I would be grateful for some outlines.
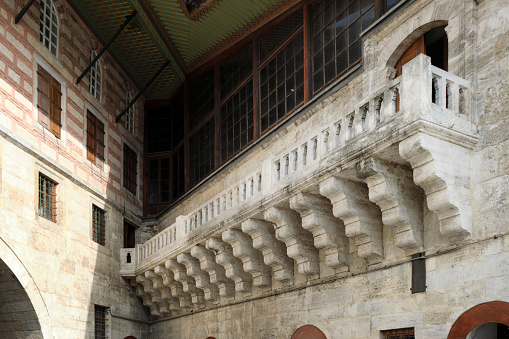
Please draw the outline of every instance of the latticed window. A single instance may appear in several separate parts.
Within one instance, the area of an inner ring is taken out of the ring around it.
[[[46,47],[50,50],[52,54],[57,55],[58,39],[58,21],[56,9],[51,0],[41,0],[40,5],[40,40],[43,44]]]
[[[414,328],[403,328],[405,329],[400,329],[388,330],[382,331],[383,337],[385,339],[415,339],[415,333]]]
[[[124,171],[123,180],[123,186],[129,191],[134,194],[136,194],[137,180],[137,155],[134,150],[133,150],[128,146],[124,143],[124,154],[123,167]]]
[[[90,77],[89,90],[92,95],[99,101],[101,100],[101,94],[102,86],[101,88],[102,80],[102,71],[101,67],[100,62],[98,59],[90,70]],[[96,52],[92,50],[91,55],[91,61],[97,56]]]
[[[99,244],[104,246],[105,244],[105,211],[98,207],[94,205],[93,206],[92,226],[93,230],[93,241],[94,241]]]
[[[39,64],[37,67],[37,94],[38,120],[41,125],[50,131],[59,139],[61,135],[61,114],[62,110],[61,105],[61,99],[62,95],[61,88],[61,84],[43,68]]]
[[[46,176],[40,173],[39,174],[39,215],[51,221],[56,222],[56,214],[57,210],[56,205],[56,189],[57,183]]]
[[[104,123],[97,118],[97,117],[87,110],[87,140],[86,144],[87,150],[87,159],[98,166],[99,168],[103,168],[104,162],[104,148],[105,150],[104,139],[105,134],[104,127]]]
[[[131,105],[126,113],[126,124],[125,126],[128,131],[132,134],[134,134],[134,105]],[[128,106],[132,99],[131,93],[129,90],[127,93],[126,102],[126,106],[127,104]]]
[[[106,307],[101,306],[97,305],[94,305],[94,309],[95,317],[94,315],[95,331],[95,339],[106,339],[107,337],[107,324],[106,317],[108,312],[108,308]]]

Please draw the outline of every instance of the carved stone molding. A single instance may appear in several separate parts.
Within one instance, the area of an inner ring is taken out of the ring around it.
[[[348,269],[348,240],[345,235],[343,222],[333,215],[331,202],[325,198],[303,193],[300,193],[291,197],[290,202],[291,208],[299,212],[302,218],[302,227],[312,233],[314,238],[314,246],[325,254],[325,261],[326,265],[338,270],[343,271]]]
[[[225,268],[216,262],[215,254],[211,251],[203,247],[199,246],[194,246],[191,250],[191,255],[199,260],[201,269],[205,271],[209,274],[211,283],[219,288],[219,295],[223,297],[233,298],[235,295],[235,287],[234,282],[230,279],[226,277]],[[198,280],[197,285],[198,287]],[[207,300],[207,294],[206,297]]]
[[[319,275],[319,260],[318,251],[313,245],[313,237],[308,231],[302,228],[301,219],[300,215],[295,211],[289,209],[277,207],[271,207],[264,212],[264,218],[268,221],[274,223],[276,227],[276,237],[286,244],[288,256],[297,262],[299,273],[310,276],[314,276]]]
[[[373,261],[378,261],[383,257],[382,224],[380,208],[368,200],[368,189],[365,184],[335,177],[330,177],[320,182],[320,193],[331,200],[333,207],[333,214],[344,222],[346,236],[353,239],[358,248],[357,249],[360,257]]]
[[[265,264],[271,267],[273,276],[276,281],[287,281],[293,277],[293,260],[287,256],[285,244],[276,238],[275,233],[274,226],[266,221],[255,219],[248,219],[241,223],[242,232],[249,234],[253,240],[253,248],[261,250],[263,255]]]
[[[187,309],[192,308],[191,296],[188,293],[184,292],[183,288],[181,283],[175,280],[173,272],[162,265],[157,265],[154,269],[154,273],[158,274],[162,279],[164,285],[170,288],[172,296],[178,299],[180,303],[180,307],[183,309]]]
[[[369,189],[369,199],[380,207],[382,214],[382,220],[385,225],[393,228],[396,245],[411,254],[423,251],[423,197],[422,190],[413,183],[411,171],[396,164],[390,164],[382,160],[373,158],[370,158],[357,164],[357,176],[365,180]]]
[[[233,229],[228,229],[222,233],[222,239],[231,245],[233,255],[242,261],[244,271],[251,274],[253,285],[257,287],[270,286],[271,282],[271,276],[270,269],[264,263],[263,258],[263,254],[258,250],[253,247],[253,241],[251,237],[239,230]]]
[[[187,268],[183,265],[179,263],[176,259],[170,259],[165,262],[165,267],[173,272],[175,280],[181,283],[183,288],[183,291],[187,293],[191,296],[191,300],[194,305],[200,306],[204,306],[204,292],[200,289],[197,288],[196,284],[195,279],[187,274]]]
[[[195,279],[196,287],[200,289],[204,292],[204,296],[205,300],[209,301],[218,302],[219,300],[218,287],[211,283],[209,274],[200,267],[200,261],[196,258],[190,254],[186,253],[182,253],[177,256],[177,261],[185,266],[187,271],[187,274]]]
[[[168,307],[168,311],[161,309],[161,313],[165,314],[166,313],[170,314],[170,311],[176,312],[180,312],[181,310],[178,299],[172,296],[171,289],[164,285],[162,277],[151,270],[149,270],[144,273],[146,278],[152,281],[153,287],[160,292],[161,297],[163,301],[163,308]]]
[[[472,230],[471,187],[472,155],[472,150],[462,145],[421,132],[417,133],[402,141],[399,145],[399,154],[412,165],[414,182],[424,189],[426,197],[428,208],[436,214],[440,223],[440,232],[454,241],[470,236]]]

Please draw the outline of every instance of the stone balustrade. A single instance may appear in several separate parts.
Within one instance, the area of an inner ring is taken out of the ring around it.
[[[404,66],[402,77],[388,80],[384,86],[351,107],[334,107],[335,122],[311,126],[303,138],[288,143],[277,151],[265,150],[266,158],[246,176],[186,215],[178,217],[175,223],[135,249],[122,249],[121,275],[130,279],[154,317],[163,317],[262,294],[271,289],[343,273],[349,270],[352,260],[363,260],[369,265],[382,263],[385,255],[384,232],[386,226],[393,234],[393,245],[409,256],[424,251],[424,236],[423,215],[427,209],[437,216],[441,236],[453,242],[462,240],[471,234],[471,152],[477,141],[470,119],[470,98],[468,81],[431,66],[430,59],[422,54]]]

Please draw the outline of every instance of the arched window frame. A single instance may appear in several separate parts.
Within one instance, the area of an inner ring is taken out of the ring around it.
[[[40,41],[53,55],[57,56],[58,47],[59,27],[59,23],[56,8],[51,0],[41,0],[40,5]]]
[[[95,64],[90,68],[90,75],[89,90],[92,95],[100,102],[102,93],[102,70],[101,65],[98,59]],[[97,54],[96,54],[95,50],[91,50],[91,62],[95,58]]]

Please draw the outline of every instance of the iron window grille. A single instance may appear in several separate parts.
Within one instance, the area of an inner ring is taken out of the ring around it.
[[[48,48],[53,55],[57,56],[58,38],[58,21],[56,9],[54,5],[51,0],[41,0],[40,5],[40,40],[46,48]]]
[[[405,328],[401,329],[397,329],[389,330],[382,331],[384,339],[415,339],[415,333],[414,328]]]
[[[57,183],[46,176],[40,173],[39,174],[39,216],[43,217],[53,222],[56,222],[57,209],[56,204],[56,189]]]
[[[109,309],[107,307],[96,305],[94,305],[94,313],[95,339],[106,339],[107,337],[107,326],[108,328],[106,317],[107,314]]]
[[[104,246],[105,244],[105,211],[98,207],[94,205],[93,206],[92,226],[93,230],[93,241],[99,244]]]
[[[101,89],[102,79],[102,71],[101,67],[100,62],[98,59],[95,64],[91,67],[90,72],[90,77],[89,90],[92,95],[99,101],[101,101],[101,93],[102,87]],[[97,55],[95,51],[92,51],[91,54],[90,60],[92,61],[96,56]]]
[[[125,126],[128,131],[132,134],[134,134],[134,105],[131,105],[128,110],[126,114],[126,122]],[[130,105],[129,104],[132,99],[131,93],[129,90],[127,93],[126,101],[126,105]]]

